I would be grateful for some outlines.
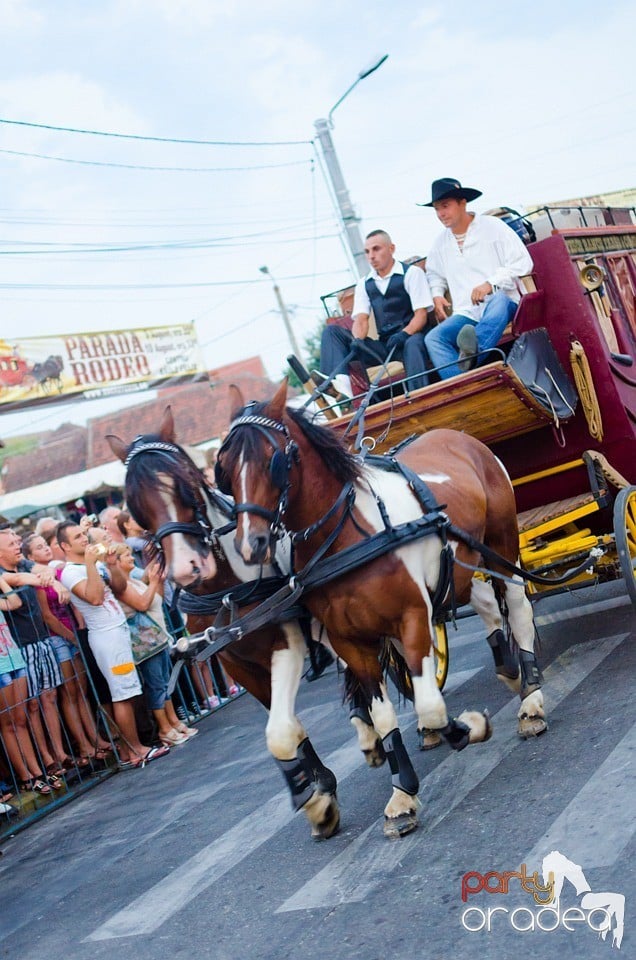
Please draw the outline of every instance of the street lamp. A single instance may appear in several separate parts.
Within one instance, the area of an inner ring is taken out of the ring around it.
[[[275,279],[267,266],[260,266],[259,271],[270,278],[273,284],[273,288],[279,308],[293,352],[299,359],[303,358],[291,324],[289,315],[279,287]]]
[[[331,134],[333,113],[360,81],[364,79],[377,70],[388,57],[386,53],[359,72],[355,81],[336,102],[330,110],[326,118],[322,118],[315,121],[316,134],[320,144],[326,168],[330,179],[338,214],[344,228],[346,240],[359,277],[363,276],[368,270],[363,242],[358,225],[358,219],[355,214],[337,157]]]

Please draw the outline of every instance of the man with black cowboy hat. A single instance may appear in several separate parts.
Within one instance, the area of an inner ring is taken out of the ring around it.
[[[524,291],[519,278],[531,272],[533,267],[531,258],[521,239],[507,224],[495,217],[470,213],[466,209],[467,202],[481,196],[481,191],[464,187],[455,178],[443,178],[432,182],[432,201],[420,205],[434,208],[445,229],[435,242],[427,257],[426,270],[433,297],[437,327],[426,335],[426,348],[442,379],[454,376],[475,366],[478,359],[475,355],[496,346],[506,326],[514,315],[521,296]],[[446,289],[450,294],[453,314],[447,317],[447,310],[451,305],[445,297]]]

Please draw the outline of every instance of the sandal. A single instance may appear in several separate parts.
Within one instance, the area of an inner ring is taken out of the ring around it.
[[[173,728],[165,734],[160,734],[159,739],[162,744],[167,747],[176,746],[187,742],[188,736],[180,731],[176,728]]]
[[[130,767],[136,769],[145,767],[146,764],[154,760],[169,754],[170,750],[168,746],[155,747],[150,748],[147,752],[144,757],[138,757],[135,759],[130,761]]]
[[[190,727],[183,723],[181,723],[175,727],[176,730],[185,736],[190,739],[197,735],[199,732],[198,728]]]
[[[46,776],[46,782],[55,790],[59,790],[63,788],[64,784],[63,780],[55,774],[51,774]]]
[[[43,780],[38,778],[33,778],[25,780],[19,780],[20,792],[33,792],[42,795],[50,795],[52,791],[50,786]]]

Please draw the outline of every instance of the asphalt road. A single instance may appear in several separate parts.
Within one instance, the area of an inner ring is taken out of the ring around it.
[[[333,667],[317,683],[300,685],[299,712],[319,753],[338,776],[343,829],[328,842],[312,843],[304,816],[292,813],[281,776],[264,749],[264,711],[246,695],[202,722],[199,737],[143,770],[122,773],[4,844],[0,868],[0,957],[15,960],[99,960],[115,956],[151,960],[175,957],[262,960],[318,955],[328,960],[511,958],[522,952],[545,959],[609,957],[616,948],[596,931],[608,914],[604,910],[591,913],[582,898],[587,888],[599,896],[589,903],[618,905],[625,895],[624,933],[618,956],[636,957],[634,803],[634,667],[636,659],[636,618],[620,582],[544,601],[536,607],[550,729],[541,739],[522,743],[515,733],[516,700],[495,680],[489,652],[476,618],[462,621],[458,633],[451,633],[451,671],[446,689],[449,712],[488,706],[496,727],[492,741],[452,755],[445,746],[425,754],[416,750],[415,720],[409,706],[400,708],[401,726],[421,780],[421,829],[397,842],[382,835],[382,812],[389,795],[389,769],[368,770],[357,749]],[[544,856],[555,849],[579,868],[576,886],[565,878],[557,913],[543,913],[518,877],[501,878],[502,873],[540,870]]]

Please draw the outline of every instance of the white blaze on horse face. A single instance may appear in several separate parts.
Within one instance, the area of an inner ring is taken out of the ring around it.
[[[307,736],[295,713],[296,698],[302,673],[306,648],[300,627],[294,622],[281,625],[287,639],[288,648],[274,651],[272,655],[271,668],[271,706],[266,731],[266,738],[269,751],[276,759],[283,760],[294,759],[298,745]]]
[[[412,680],[414,692],[415,708],[418,718],[418,728],[439,729],[446,727],[448,723],[448,716],[444,700],[437,684],[435,659],[432,652],[422,660],[422,677],[413,676]]]
[[[186,588],[199,579],[209,579],[217,575],[217,566],[210,550],[204,557],[190,546],[182,533],[174,533],[169,535],[170,545],[170,554],[169,575],[179,586]],[[172,480],[166,475],[159,475],[159,494],[164,504],[170,521],[177,522],[178,518],[176,506],[174,502],[174,494],[170,492],[174,489]]]
[[[239,522],[241,531],[241,535],[239,547],[239,552],[246,563],[250,563],[252,556],[252,550],[249,543],[250,535],[251,520],[249,512],[241,512],[239,515]],[[244,462],[243,450],[241,451],[239,462],[239,476],[240,490],[239,503],[247,503],[247,477],[248,465]]]

